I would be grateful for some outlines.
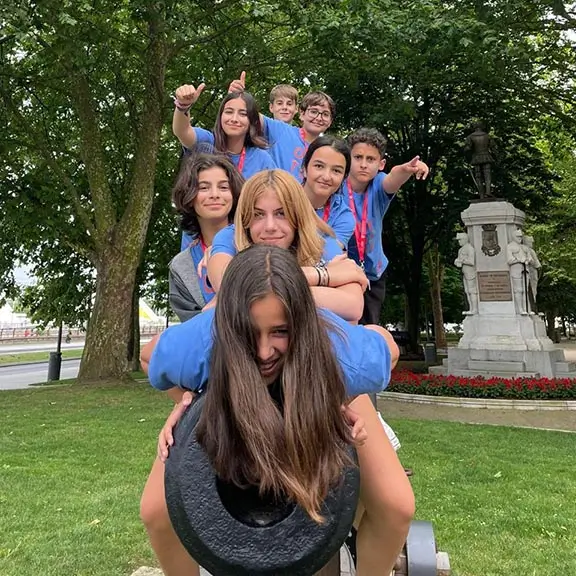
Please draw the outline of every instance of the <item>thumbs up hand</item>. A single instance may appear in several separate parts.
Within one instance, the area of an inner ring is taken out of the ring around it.
[[[229,86],[228,91],[229,93],[234,92],[244,92],[245,90],[245,84],[246,72],[242,71],[239,79],[233,80]]]
[[[191,85],[186,84],[181,86],[176,90],[175,95],[178,102],[182,107],[189,107],[193,105],[199,98],[201,94],[205,88],[205,84],[201,83],[198,87]]]

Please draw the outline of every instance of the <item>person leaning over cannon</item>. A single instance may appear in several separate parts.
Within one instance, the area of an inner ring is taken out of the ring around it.
[[[194,434],[220,480],[239,486],[254,486],[283,498],[305,512],[311,534],[336,520],[324,512],[323,504],[342,476],[349,462],[347,447],[359,439],[357,428],[363,424],[366,432],[365,443],[356,446],[360,484],[360,501],[357,512],[358,576],[389,574],[406,538],[414,509],[414,498],[410,485],[367,393],[385,389],[399,352],[390,334],[380,326],[353,326],[329,311],[317,309],[306,279],[295,257],[288,250],[268,245],[255,245],[235,255],[225,271],[215,308],[169,329],[143,349],[142,362],[153,386],[166,391],[176,386],[189,390],[173,411],[160,435],[158,453],[142,497],[141,514],[153,547],[166,576],[198,575],[198,565],[177,537],[170,520],[164,490],[165,463],[169,464],[176,448],[172,429],[194,397],[205,400]],[[226,536],[213,529],[214,540]],[[291,534],[295,539],[300,531],[294,526]],[[270,560],[266,549],[257,552]],[[220,525],[216,516],[208,525]],[[239,569],[238,574],[255,573]]]

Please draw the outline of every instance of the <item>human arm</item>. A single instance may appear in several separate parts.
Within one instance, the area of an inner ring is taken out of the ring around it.
[[[197,315],[188,321],[181,324],[172,326],[164,331],[159,338],[146,345],[141,356],[143,365],[147,363],[147,371],[150,384],[157,389],[166,390],[177,387],[195,391],[199,390],[208,380],[210,356],[213,344],[212,330],[214,317],[214,311],[210,310]]]
[[[414,175],[417,180],[424,179],[428,176],[429,170],[428,166],[416,156],[410,161],[392,168],[384,180],[383,179],[382,187],[385,193],[390,194],[396,194],[401,187],[405,183]]]
[[[392,369],[398,360],[399,354],[398,347],[389,332],[380,326],[372,325],[368,326],[352,325],[346,322],[330,311],[322,310],[322,314],[328,323],[328,333],[331,340],[336,357],[341,367],[348,395],[352,396],[382,391],[388,385]]]
[[[317,286],[311,287],[311,291],[317,306],[328,309],[343,319],[350,322],[358,322],[362,316],[364,307],[363,290],[359,283],[349,283],[336,288],[332,287]]]
[[[193,401],[195,394],[189,391],[184,392],[179,389],[179,397],[175,405],[166,422],[160,431],[157,448],[158,456],[162,462],[165,462],[169,454],[169,448],[174,445],[174,440],[172,432],[174,428],[183,415],[187,408]],[[363,422],[363,419],[359,417],[360,421]],[[170,396],[170,391],[167,392]],[[363,435],[366,435],[365,430]]]
[[[197,101],[205,87],[205,83],[201,83],[196,89],[193,85],[183,85],[178,88],[175,93],[176,99],[176,103],[173,115],[172,127],[174,135],[177,137],[183,146],[190,149],[194,147],[196,143],[196,135],[194,130],[190,123],[188,112],[191,106]]]
[[[216,233],[211,248],[205,253],[209,254],[207,261],[207,277],[214,292],[218,293],[225,270],[232,258],[237,252],[234,239],[235,233],[234,225],[230,225]]]
[[[215,292],[218,293],[225,271],[233,256],[223,253],[213,254],[209,259],[207,269],[207,273],[210,284]]]

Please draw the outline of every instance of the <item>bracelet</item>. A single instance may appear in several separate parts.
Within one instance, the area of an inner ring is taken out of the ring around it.
[[[319,277],[319,284],[317,285],[324,287],[328,286],[329,280],[329,276],[327,268],[323,265],[318,263],[315,267],[318,273]]]
[[[176,108],[177,109],[182,112],[186,114],[190,109],[192,105],[184,105],[176,98],[174,98],[174,104]]]

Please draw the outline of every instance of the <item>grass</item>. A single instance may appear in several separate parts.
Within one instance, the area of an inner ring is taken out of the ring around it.
[[[0,422],[0,575],[6,576],[127,576],[139,565],[156,565],[138,516],[139,497],[155,454],[156,436],[172,405],[168,399],[145,384],[110,383],[91,387],[68,385],[41,389],[3,392]],[[454,576],[540,576],[576,573],[573,551],[576,547],[576,493],[574,436],[561,433],[438,422],[391,420],[403,444],[400,454],[405,465],[415,469],[413,483],[417,500],[417,517],[434,521],[439,548],[450,553]]]
[[[0,354],[0,365],[7,364],[16,363],[49,361],[49,351],[40,351],[38,352],[30,352],[14,354]],[[82,349],[66,349],[62,351],[62,359],[71,358],[81,358],[82,354]]]

